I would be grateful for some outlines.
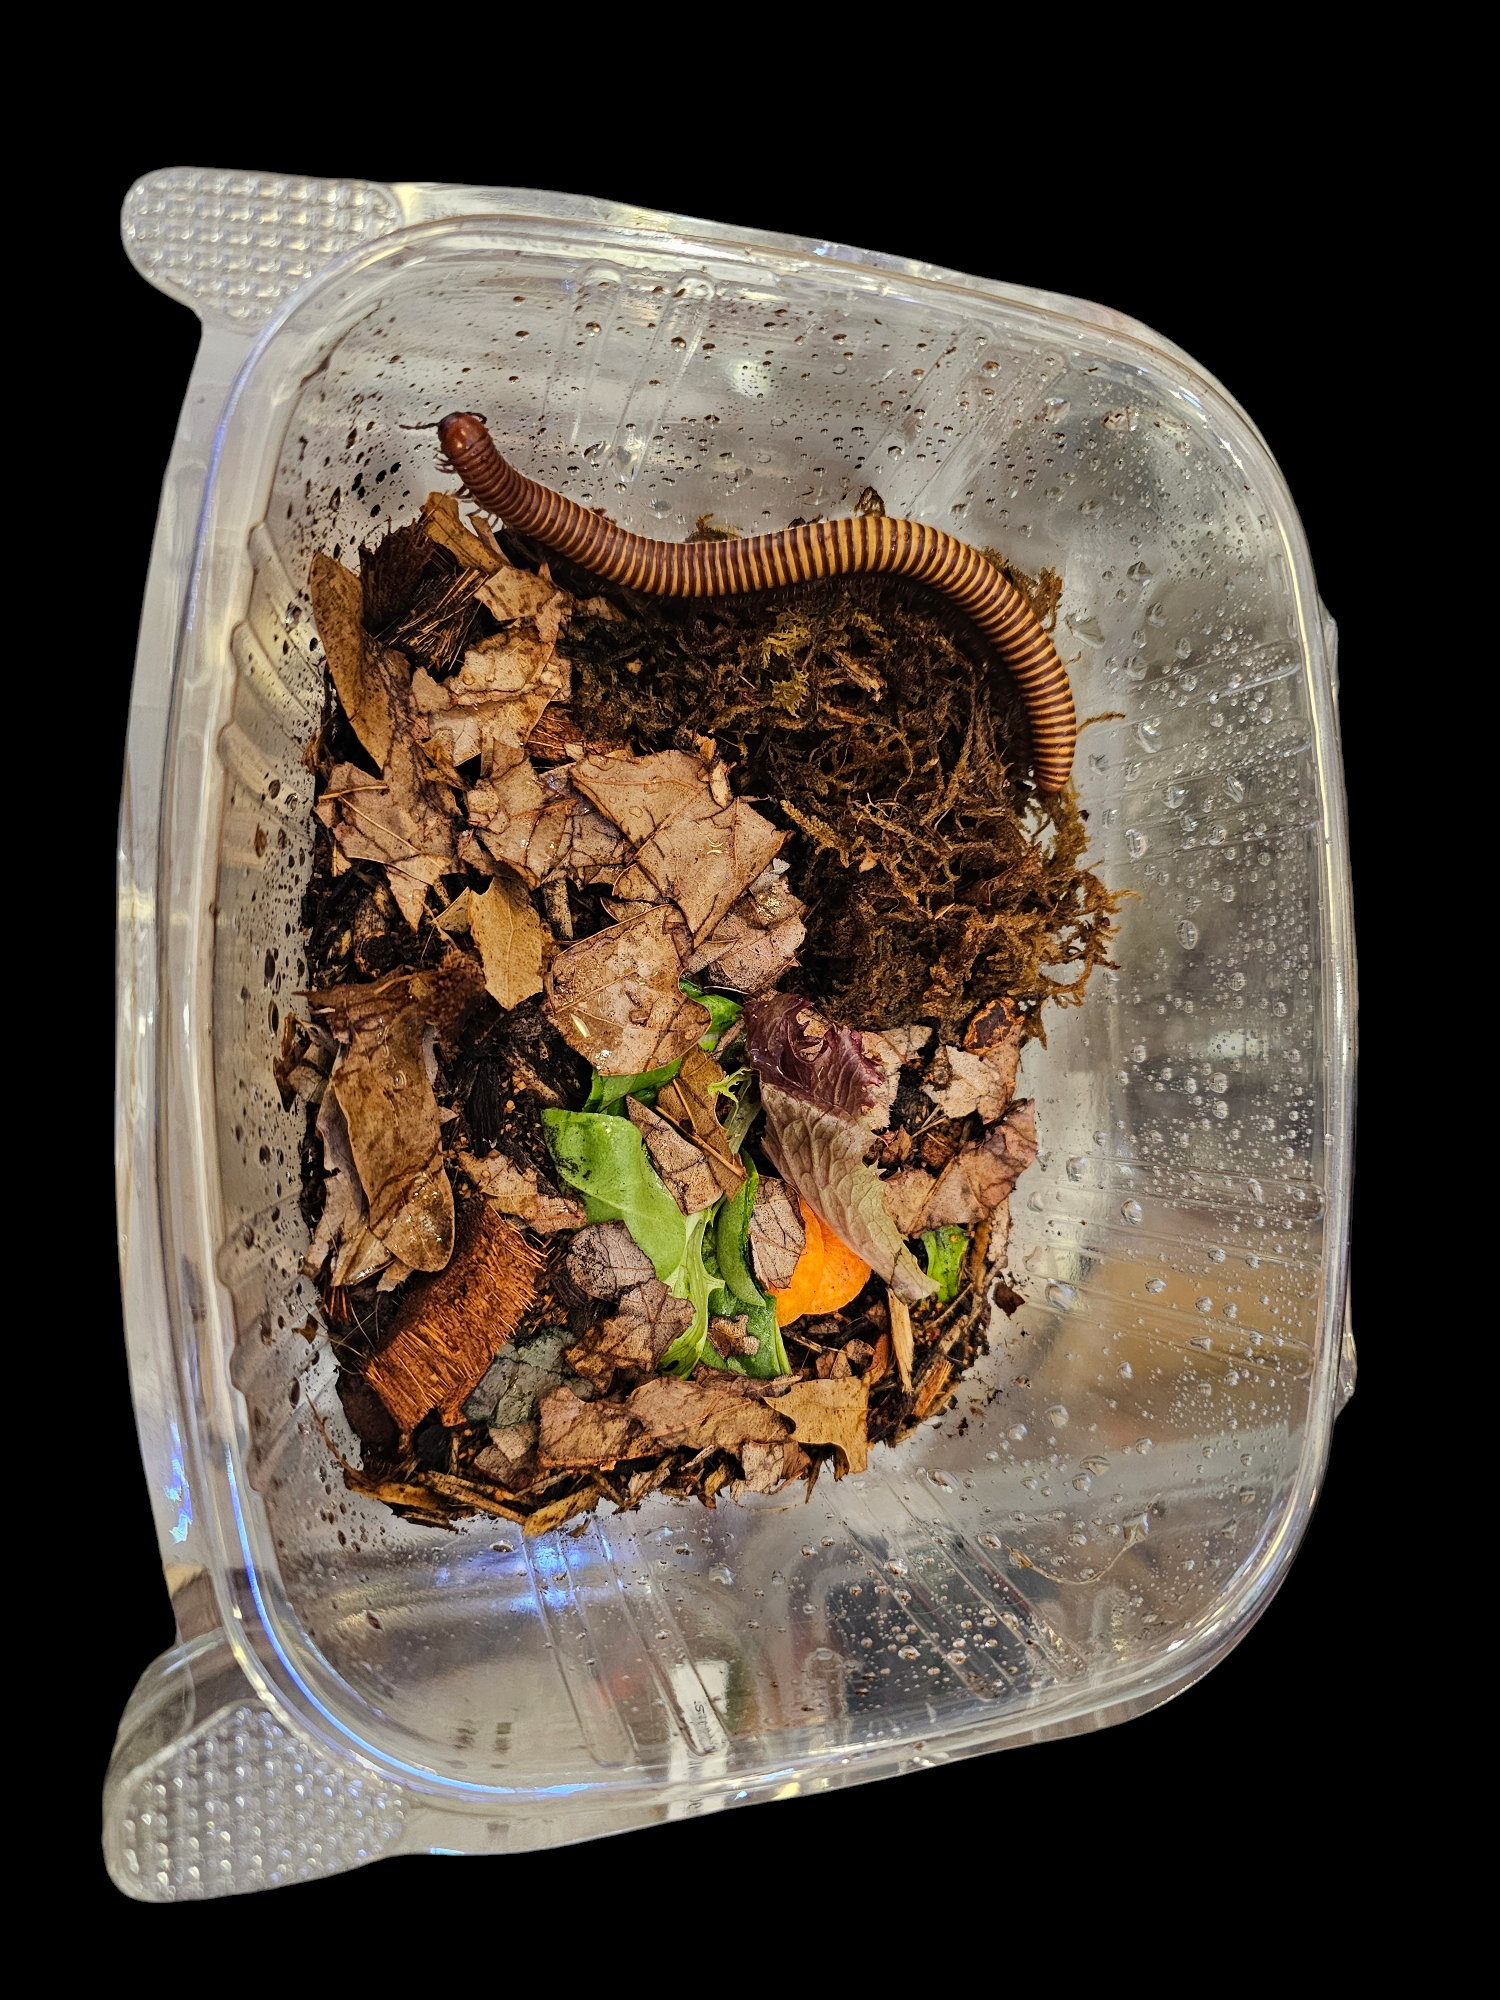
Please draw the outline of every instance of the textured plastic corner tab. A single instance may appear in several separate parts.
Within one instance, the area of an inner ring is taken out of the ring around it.
[[[144,278],[207,319],[251,333],[267,322],[288,299],[336,258],[400,226],[404,218],[395,195],[386,187],[369,182],[178,167],[147,174],[132,186],[122,207],[122,235],[127,255]]]
[[[106,1865],[116,1886],[135,1900],[166,1903],[214,1899],[342,1873],[389,1853],[401,1843],[407,1808],[401,1789],[296,1737],[250,1688],[222,1635],[216,1631],[167,1653],[148,1670],[127,1707],[106,1781],[103,1830]]]

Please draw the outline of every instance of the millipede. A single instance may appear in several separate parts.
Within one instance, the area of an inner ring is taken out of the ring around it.
[[[921,522],[871,513],[801,524],[776,533],[684,543],[653,540],[622,529],[603,516],[523,476],[499,453],[482,418],[472,413],[452,413],[438,424],[439,444],[451,468],[478,504],[507,526],[547,546],[608,581],[647,594],[674,597],[727,597],[837,576],[881,573],[904,577],[938,589],[963,611],[993,647],[1019,688],[1029,719],[1036,783],[1044,795],[1062,792],[1070,776],[1078,728],[1068,674],[1047,632],[1026,599],[989,560],[954,536]]]

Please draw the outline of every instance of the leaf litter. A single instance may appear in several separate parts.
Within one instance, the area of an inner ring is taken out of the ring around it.
[[[1118,898],[1081,864],[1088,833],[1071,794],[1041,801],[1026,775],[1024,714],[1011,686],[928,598],[891,579],[854,579],[717,603],[658,603],[615,592],[434,493],[417,520],[360,550],[358,573],[318,555],[309,588],[329,674],[324,719],[304,759],[316,777],[314,870],[303,911],[313,984],[286,1029],[275,1075],[284,1103],[306,1106],[302,1199],[346,1416],[360,1443],[346,1480],[422,1526],[489,1513],[539,1534],[603,1503],[630,1508],[658,1489],[715,1502],[864,1471],[870,1453],[938,1413],[1017,1296],[1005,1279],[1010,1194],[1037,1151],[1033,1106],[1015,1099],[1018,1060],[1050,1004],[1076,1005],[1110,947]]]

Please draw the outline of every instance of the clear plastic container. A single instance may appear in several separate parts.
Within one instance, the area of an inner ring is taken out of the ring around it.
[[[164,490],[137,660],[121,833],[119,1201],[128,1337],[141,1441],[182,1642],[147,1672],[124,1718],[105,1793],[105,1848],[115,1882],[144,1900],[214,1896],[333,1872],[386,1853],[535,1848],[1101,1726],[1155,1706],[1222,1659],[1269,1599],[1299,1543],[1354,1365],[1345,1316],[1354,977],[1331,626],[1289,493],[1251,421],[1189,358],[1138,324],[1093,306],[851,250],[527,191],[324,184],[182,170],[148,177],[126,201],[125,242],[142,273],[197,308],[205,329]],[[846,508],[869,482],[888,506],[1065,575],[1059,630],[1083,715],[1124,711],[1083,734],[1075,770],[1105,879],[1129,890],[1118,964],[1026,1059],[1044,1150],[1018,1197],[1013,1259],[1026,1298],[944,1420],[811,1498],[705,1509],[661,1499],[535,1540],[484,1518],[442,1535],[347,1492],[318,1423],[353,1457],[314,1294],[297,1272],[306,1241],[295,1194],[302,1111],[283,1112],[271,1074],[281,1012],[304,977],[297,911],[310,860],[310,778],[299,760],[321,700],[304,584],[314,548],[354,543],[440,485],[428,424],[454,405],[479,409],[521,468],[645,532],[680,537],[706,512],[748,531]]]

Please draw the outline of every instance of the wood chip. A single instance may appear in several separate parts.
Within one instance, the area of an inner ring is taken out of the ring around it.
[[[508,1010],[543,989],[542,958],[545,929],[522,885],[503,877],[492,881],[483,894],[472,894],[468,912],[469,930],[480,950],[486,988],[497,1004]]]
[[[535,1302],[541,1259],[519,1231],[486,1202],[470,1200],[464,1204],[454,1252],[445,1269],[424,1283],[414,1283],[396,1310],[388,1338],[369,1363],[365,1375],[403,1431],[410,1432],[435,1408],[446,1425],[460,1423],[464,1399],[474,1390],[497,1352]]]
[[[896,1293],[888,1288],[887,1294],[890,1317],[890,1346],[895,1358],[903,1393],[910,1394],[912,1390],[912,1375],[915,1347],[909,1307]],[[881,1352],[877,1346],[877,1362]]]
[[[597,1490],[585,1489],[552,1502],[534,1511],[525,1521],[523,1533],[529,1539],[550,1531],[578,1515],[592,1511],[597,1506],[600,1495]]]

